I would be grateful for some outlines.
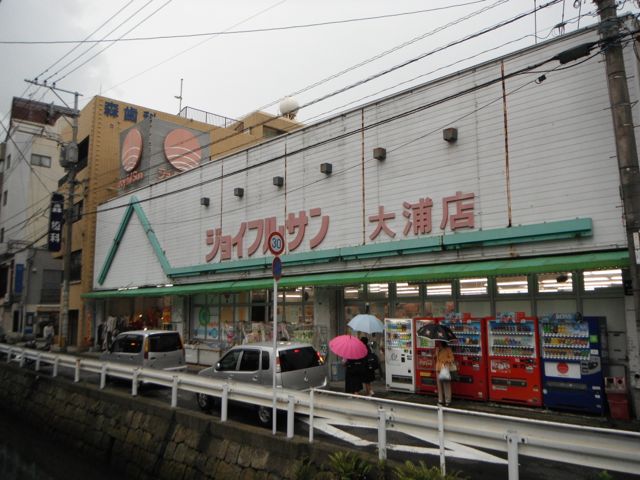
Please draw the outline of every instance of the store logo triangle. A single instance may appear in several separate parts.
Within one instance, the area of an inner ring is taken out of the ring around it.
[[[132,196],[121,220],[120,225],[102,267],[97,281],[99,285],[103,284],[106,278],[117,253],[132,216],[135,213],[142,226],[147,237],[162,268],[164,273],[168,276],[171,268],[163,250],[160,245],[156,236],[141,206],[139,200],[136,196]]]

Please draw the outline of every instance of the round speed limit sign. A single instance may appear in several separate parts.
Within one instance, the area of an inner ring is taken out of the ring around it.
[[[279,232],[275,231],[270,234],[268,240],[269,249],[272,254],[276,256],[280,255],[284,252],[285,246],[283,235]]]

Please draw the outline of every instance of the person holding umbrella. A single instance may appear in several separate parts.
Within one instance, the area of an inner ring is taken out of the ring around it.
[[[345,375],[345,392],[358,395],[363,387],[363,382],[366,369],[366,359],[368,351],[366,347],[361,340],[354,336],[350,335],[341,335],[334,338],[329,342],[329,346],[332,352],[341,357],[346,370]]]
[[[437,340],[436,343],[436,374],[437,382],[438,404],[442,405],[443,401],[445,406],[449,406],[452,398],[451,391],[451,372],[455,363],[453,352],[447,341]]]

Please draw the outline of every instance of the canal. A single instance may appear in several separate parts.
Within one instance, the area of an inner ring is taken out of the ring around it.
[[[76,455],[72,448],[65,447],[55,440],[43,434],[46,428],[38,429],[18,420],[8,412],[0,409],[0,480],[85,480],[89,478],[97,480],[105,480],[114,478],[113,474],[107,469]]]

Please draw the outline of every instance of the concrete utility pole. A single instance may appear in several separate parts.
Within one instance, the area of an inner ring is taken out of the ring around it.
[[[630,264],[629,268],[633,300],[632,306],[626,302],[626,326],[628,354],[629,359],[631,391],[636,417],[640,417],[640,348],[638,334],[640,323],[640,278],[637,252],[640,248],[640,174],[632,114],[622,48],[619,35],[619,20],[617,16],[615,0],[593,0],[599,10],[601,21],[600,29],[605,55],[610,101],[614,130],[623,204]],[[634,38],[629,39],[633,42]]]
[[[62,304],[61,309],[58,341],[58,345],[61,351],[66,351],[68,333],[69,319],[69,303],[71,255],[72,251],[72,231],[75,185],[76,183],[75,178],[78,161],[78,141],[79,93],[65,90],[58,88],[54,85],[49,85],[35,81],[25,80],[29,83],[42,87],[48,88],[55,92],[58,91],[74,95],[74,103],[71,126],[72,128],[72,139],[70,143],[65,146],[63,155],[61,159],[62,166],[67,170],[67,181],[68,185],[66,202],[67,204],[64,214],[65,228],[65,243],[63,267]],[[78,319],[79,323],[82,319]]]

